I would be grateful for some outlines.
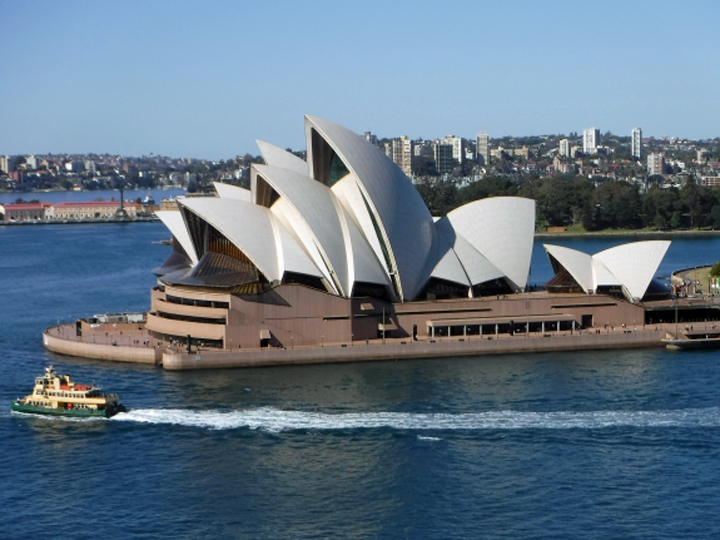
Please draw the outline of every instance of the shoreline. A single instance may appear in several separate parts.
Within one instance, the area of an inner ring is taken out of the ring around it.
[[[580,238],[593,237],[597,238],[610,237],[641,237],[649,239],[653,237],[662,238],[699,236],[720,236],[720,230],[700,230],[702,229],[684,230],[649,231],[645,230],[632,231],[628,230],[620,231],[609,230],[585,232],[536,232],[534,238]]]
[[[537,232],[533,235],[535,239],[580,238],[616,238],[639,237],[646,239],[661,238],[659,239],[701,236],[720,236],[720,229],[718,230],[688,230],[654,231],[641,230],[637,231],[616,231],[610,230],[586,232]],[[134,223],[161,222],[155,215],[146,217],[126,218],[106,218],[75,220],[19,221],[0,221],[0,226],[59,225],[78,224],[123,223]]]
[[[101,218],[96,219],[90,218],[79,220],[67,220],[29,221],[0,221],[0,226],[22,226],[45,225],[64,225],[87,224],[121,223],[137,223],[160,222],[159,218],[153,216],[148,217],[130,218]]]

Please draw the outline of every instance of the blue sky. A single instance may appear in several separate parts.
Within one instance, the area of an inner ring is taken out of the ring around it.
[[[303,113],[325,117],[360,133],[370,130],[381,137],[435,138],[452,134],[472,139],[483,128],[491,137],[579,132],[587,126],[624,135],[638,125],[646,136],[673,136],[700,139],[720,136],[720,4],[717,0],[661,1],[434,1],[234,1],[130,0],[116,1],[0,0],[0,154],[105,152],[136,156],[154,154],[222,160],[247,153],[258,154],[255,138],[293,149],[304,148]]]

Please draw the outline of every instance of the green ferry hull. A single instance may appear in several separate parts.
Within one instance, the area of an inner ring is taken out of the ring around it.
[[[78,418],[105,417],[109,418],[120,412],[125,412],[126,408],[122,405],[108,407],[107,409],[96,410],[94,409],[72,409],[56,408],[32,406],[23,404],[16,401],[12,403],[12,410],[18,412],[33,414],[39,414],[53,416],[58,416]]]

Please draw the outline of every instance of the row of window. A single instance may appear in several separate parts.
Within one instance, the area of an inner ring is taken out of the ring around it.
[[[188,342],[188,336],[183,336],[163,333],[154,331],[150,331],[150,334],[153,338],[166,341],[176,345],[183,345],[187,346]],[[223,339],[213,339],[189,337],[191,347],[202,347],[223,348],[224,344]]]
[[[85,393],[60,392],[50,391],[41,391],[38,395],[47,396],[61,397],[70,398],[81,398],[86,397]],[[87,397],[90,397],[89,394]]]
[[[201,307],[206,307],[224,309],[229,309],[229,302],[221,301],[202,300],[198,299],[180,297],[168,295],[166,297],[167,302],[171,303]]]
[[[157,316],[162,318],[181,321],[198,323],[207,324],[218,324],[222,325],[226,324],[226,317],[221,317],[215,318],[194,316],[158,311]]]

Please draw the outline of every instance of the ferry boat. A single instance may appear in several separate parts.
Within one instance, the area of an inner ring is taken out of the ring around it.
[[[35,378],[35,385],[31,394],[16,400],[12,405],[12,410],[18,412],[82,418],[91,417],[110,417],[120,412],[125,412],[126,408],[119,401],[119,396],[115,394],[104,394],[98,386],[79,384],[71,381],[69,375],[56,375],[53,366],[45,367],[45,373]]]

